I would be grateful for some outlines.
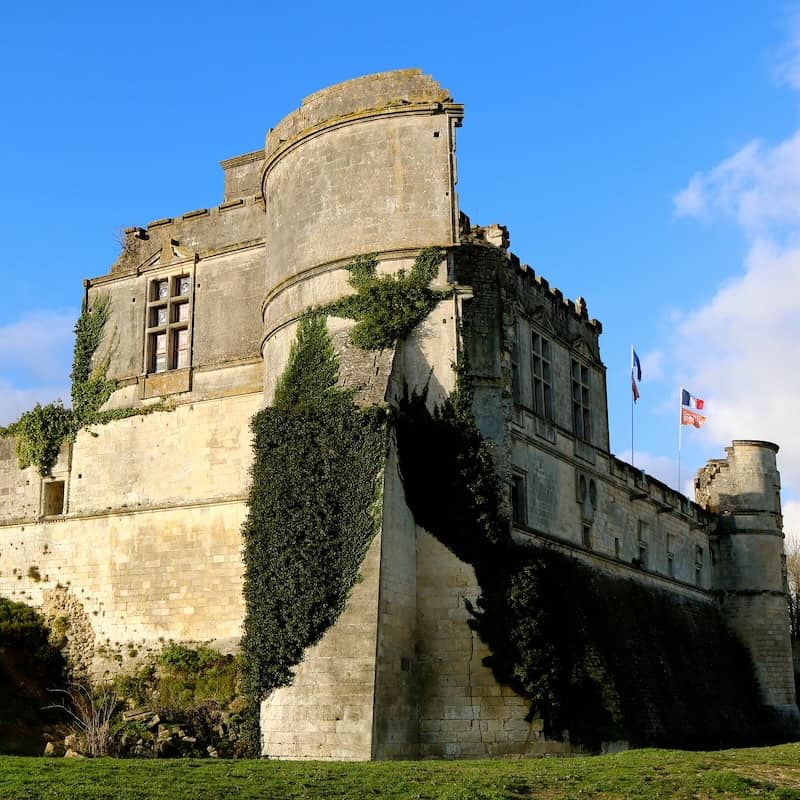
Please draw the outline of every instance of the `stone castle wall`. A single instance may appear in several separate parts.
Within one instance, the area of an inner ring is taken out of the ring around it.
[[[248,420],[260,405],[260,393],[182,405],[173,411],[126,419],[80,432],[72,449],[66,447],[52,474],[64,480],[64,512],[43,516],[37,495],[45,485],[33,468],[19,472],[13,451],[0,461],[0,473],[22,475],[30,501],[26,504],[3,504],[4,519],[0,520],[0,595],[41,607],[55,590],[66,592],[77,602],[93,628],[94,670],[119,669],[118,655],[125,661],[159,649],[165,641],[212,642],[226,651],[238,647],[243,617],[241,543],[240,529],[246,510],[244,502],[251,454]]]
[[[12,439],[0,439],[0,595],[73,614],[96,671],[113,670],[170,640],[237,646],[243,620],[241,534],[251,459],[249,420],[270,399],[286,362],[300,314],[351,292],[344,267],[353,255],[376,252],[383,274],[409,268],[419,250],[430,245],[448,249],[434,284],[451,293],[395,352],[359,354],[347,342],[352,322],[331,318],[328,323],[342,367],[341,383],[354,388],[359,402],[395,402],[404,392],[427,388],[430,408],[455,387],[454,363],[466,353],[475,385],[474,409],[479,429],[493,444],[514,536],[520,543],[553,545],[603,571],[706,603],[722,602],[730,621],[754,654],[767,703],[784,708],[795,701],[787,673],[779,477],[761,443],[736,443],[726,459],[712,463],[698,482],[700,506],[614,457],[609,450],[605,370],[599,351],[600,322],[590,319],[583,299],[569,300],[509,253],[506,229],[474,227],[458,212],[454,136],[463,112],[431,78],[411,70],[365,77],[311,95],[268,134],[265,150],[224,161],[224,203],[128,230],[124,250],[108,275],[87,281],[88,305],[109,293],[112,315],[96,364],[109,358],[109,376],[119,382],[108,409],[164,403],[166,410],[96,426],[64,449],[50,477],[17,468]],[[546,741],[540,720],[526,721],[528,703],[495,681],[482,661],[488,652],[469,627],[467,605],[479,596],[474,572],[413,522],[393,452],[385,470],[383,521],[344,614],[298,666],[294,685],[274,692],[260,710],[264,754],[282,758],[470,757],[570,752],[569,745]],[[148,329],[156,280],[190,278],[189,366],[153,372]],[[534,336],[551,344],[552,414],[543,413],[534,400]],[[587,367],[591,433],[577,436],[571,404],[573,361]]]

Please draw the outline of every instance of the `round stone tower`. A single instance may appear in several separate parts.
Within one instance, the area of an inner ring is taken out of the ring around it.
[[[267,136],[262,181],[266,210],[266,292],[262,307],[265,404],[271,402],[276,377],[283,369],[298,317],[309,308],[329,302],[351,292],[344,267],[355,254],[377,253],[381,272],[408,267],[421,248],[432,246],[448,247],[457,241],[458,208],[455,193],[455,129],[460,123],[464,107],[452,103],[448,92],[418,70],[403,70],[366,76],[329,87],[305,98],[300,108],[283,119]]]
[[[720,592],[723,608],[731,626],[750,651],[764,702],[796,725],[800,720],[796,704],[784,569],[784,556],[779,474],[776,463],[777,445],[765,441],[735,440],[729,448],[725,459],[711,461],[699,472],[696,484],[698,502],[719,515],[715,572],[715,588]]]

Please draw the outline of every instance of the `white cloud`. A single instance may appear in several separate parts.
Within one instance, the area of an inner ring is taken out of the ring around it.
[[[59,398],[68,403],[70,395],[70,389],[68,385],[42,385],[29,389],[20,389],[3,380],[0,380],[0,426],[4,426],[18,419],[21,413],[30,409],[37,403],[45,404]]]
[[[52,311],[38,310],[29,313],[17,320],[0,326],[0,425],[5,425],[15,420],[22,412],[31,408],[37,401],[43,404],[59,398],[69,401],[68,375],[70,371],[74,324],[76,316],[73,311],[63,310]]]
[[[707,172],[695,174],[683,190],[673,197],[675,215],[707,218],[716,213],[732,216],[746,229],[752,231],[762,230],[772,224],[800,224],[800,130],[791,137],[772,148],[757,140],[751,141],[734,154]]]
[[[787,550],[791,547],[800,547],[800,501],[796,500],[791,500],[783,503],[784,533],[785,531],[787,542]]]
[[[658,381],[664,377],[664,353],[660,350],[652,350],[644,353],[641,357],[642,374],[643,381]]]
[[[641,470],[671,487],[675,488],[677,483],[677,460],[645,451],[636,450],[631,460],[631,452],[629,448],[618,456],[628,463],[633,463],[636,468]],[[693,490],[689,496],[693,497]]]
[[[800,425],[797,418],[798,399],[800,395],[800,371],[795,368],[797,357],[797,327],[800,322],[800,247],[782,248],[767,240],[757,239],[750,247],[743,275],[721,288],[708,304],[684,316],[677,328],[673,352],[676,365],[684,365],[678,376],[682,384],[707,401],[706,435],[725,443],[735,438],[767,439],[781,445],[779,460],[785,484],[800,488]]]
[[[786,41],[775,55],[775,75],[779,82],[787,85],[796,90],[800,90],[800,13],[795,9],[789,16],[788,23],[788,36]]]
[[[48,381],[52,382],[63,379],[70,371],[70,358],[76,314],[70,310],[36,310],[11,323],[0,325],[0,370],[7,373],[14,371],[35,382]]]
[[[741,273],[719,289],[706,305],[675,317],[675,336],[671,347],[676,379],[707,401],[708,422],[701,434],[724,444],[734,438],[766,439],[780,444],[779,463],[787,496],[800,497],[800,426],[796,417],[800,392],[800,371],[796,368],[800,319],[800,129],[774,147],[755,139],[708,171],[698,172],[674,198],[675,215],[709,219],[729,217],[741,227],[750,243]],[[800,14],[790,20],[790,33],[778,67],[782,81],[800,91]],[[785,506],[787,525],[794,526],[800,539],[800,502],[791,499]]]

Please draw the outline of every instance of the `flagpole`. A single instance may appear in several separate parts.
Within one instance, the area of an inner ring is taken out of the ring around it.
[[[678,437],[678,483],[677,490],[681,493],[681,456],[682,434],[682,408],[683,388],[681,386],[679,398],[679,414]]]
[[[633,392],[631,389],[631,466],[634,466],[634,405],[635,405]],[[633,358],[634,350],[633,344],[631,347],[631,381],[633,384],[634,356]]]

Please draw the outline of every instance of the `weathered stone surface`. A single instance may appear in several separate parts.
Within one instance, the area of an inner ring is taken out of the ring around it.
[[[360,353],[348,341],[353,321],[331,318],[327,322],[341,363],[340,382],[362,403],[396,403],[405,391],[426,390],[431,410],[455,385],[453,364],[466,354],[473,374],[475,422],[493,446],[509,514],[514,503],[514,537],[521,543],[546,543],[606,572],[706,603],[721,602],[731,624],[751,650],[766,703],[797,718],[783,584],[779,481],[772,445],[735,441],[726,458],[711,462],[698,478],[698,505],[610,454],[605,371],[599,350],[600,323],[590,318],[584,299],[570,300],[511,254],[504,226],[473,226],[458,207],[455,136],[463,111],[434,80],[414,69],[357,78],[311,95],[269,133],[264,150],[224,161],[224,202],[127,230],[122,253],[106,275],[87,281],[87,301],[110,295],[112,319],[96,360],[118,384],[106,408],[142,408],[165,399],[166,410],[80,431],[73,445],[64,445],[48,481],[64,481],[64,507],[53,509],[36,469],[18,470],[13,437],[0,438],[0,594],[42,608],[78,670],[102,675],[132,666],[170,640],[236,649],[243,621],[241,535],[251,459],[250,417],[272,397],[302,314],[352,292],[345,266],[354,254],[376,253],[381,274],[408,270],[421,247],[438,246],[448,250],[433,285],[451,291],[407,339],[380,353]],[[468,627],[466,605],[480,594],[474,572],[413,522],[393,451],[384,476],[383,521],[344,614],[297,667],[294,685],[275,691],[261,706],[263,753],[272,757],[345,759],[537,755],[573,752],[570,741],[547,741],[541,720],[527,721],[528,703],[497,682],[482,662],[488,651]],[[155,746],[139,738],[124,743],[132,755],[226,754],[195,732],[144,710],[130,709],[125,716],[156,733]],[[157,286],[187,278],[186,319],[168,319],[163,330],[187,330],[188,360],[177,369],[174,335],[167,355],[175,369],[154,373],[153,331],[159,306]],[[549,405],[541,400],[543,341],[547,343]],[[219,721],[219,742],[228,735],[227,720]],[[585,413],[578,424],[577,391]]]

